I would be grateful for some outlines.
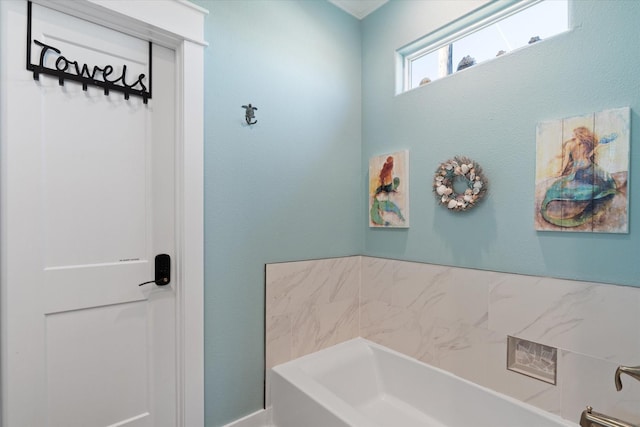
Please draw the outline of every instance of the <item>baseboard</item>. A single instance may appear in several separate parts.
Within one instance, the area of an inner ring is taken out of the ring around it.
[[[270,408],[260,410],[254,413],[239,419],[223,427],[271,427],[271,413]]]

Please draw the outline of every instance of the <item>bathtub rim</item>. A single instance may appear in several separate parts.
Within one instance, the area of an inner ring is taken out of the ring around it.
[[[362,345],[375,359],[374,351],[378,351],[388,353],[409,363],[417,364],[456,381],[460,381],[463,385],[477,389],[516,406],[532,412],[542,417],[566,427],[578,427],[578,424],[525,402],[468,380],[442,368],[429,364],[390,348],[362,337],[357,337],[277,365],[272,368],[271,385],[274,380],[274,374],[306,394],[312,396],[318,396],[317,403],[351,426],[367,426],[367,419],[360,412],[318,381],[314,373],[318,369],[309,367],[313,363],[331,353],[346,351],[355,346],[358,351],[362,351]],[[273,392],[270,401],[274,402]]]

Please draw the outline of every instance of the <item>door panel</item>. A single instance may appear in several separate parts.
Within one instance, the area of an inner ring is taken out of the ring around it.
[[[50,425],[72,427],[107,426],[138,416],[138,422],[150,417],[147,406],[148,385],[146,381],[149,371],[145,340],[138,339],[147,336],[146,304],[143,301],[46,315],[47,355],[47,389],[48,393],[47,416]]]
[[[25,68],[26,2],[11,2],[2,10],[15,16],[10,19],[11,51],[6,56],[7,93],[7,154],[5,227],[6,263],[3,267],[7,306],[4,313],[8,357],[3,362],[3,382],[8,385],[3,408],[7,426],[34,427],[167,427],[176,426],[176,327],[175,178],[175,51],[153,45],[153,97],[146,106],[137,96],[126,100],[118,91],[105,95],[102,89],[67,81],[61,87],[57,78],[41,75],[37,82]],[[148,42],[33,4],[33,38],[61,50],[63,57],[91,66],[113,65],[115,75],[120,75],[122,65],[127,64],[127,81],[132,84],[140,73],[148,74]],[[161,287],[152,284],[137,286],[154,278],[154,256],[159,253],[169,253],[173,262],[171,284]],[[50,51],[44,56],[45,66],[54,68],[59,55]],[[41,49],[33,44],[31,63],[40,62]]]
[[[46,214],[44,218],[46,231],[46,267],[72,266],[121,262],[125,260],[145,258],[147,246],[147,220],[149,204],[147,198],[149,171],[145,159],[147,152],[144,142],[149,140],[147,126],[148,114],[141,101],[131,98],[127,101],[115,93],[105,97],[99,90],[92,90],[93,94],[84,94],[80,85],[69,82],[60,90],[57,80],[42,76],[40,85],[44,86],[55,85],[50,92],[42,90],[42,166],[44,171],[43,192]]]

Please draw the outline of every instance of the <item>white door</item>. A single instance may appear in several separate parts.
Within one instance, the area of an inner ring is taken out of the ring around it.
[[[3,246],[5,263],[1,268],[5,287],[2,297],[3,324],[3,410],[4,427],[163,427],[176,425],[176,287],[180,286],[173,271],[169,286],[139,285],[154,278],[154,255],[168,253],[176,266],[175,199],[175,51],[153,45],[153,93],[147,105],[137,96],[128,98],[112,90],[108,96],[101,89],[66,80],[61,87],[57,78],[41,75],[37,82],[26,68],[26,2],[10,2],[4,5],[10,26],[2,33],[10,38],[2,69],[8,82],[3,105],[5,121],[0,126],[6,140],[4,159],[6,186]],[[33,5],[32,38],[61,51],[47,50],[44,61],[52,69],[60,56],[90,67],[113,65],[113,80],[127,64],[126,80],[130,85],[142,73],[148,74],[149,42],[37,5]],[[42,49],[33,41],[31,63],[39,63]]]

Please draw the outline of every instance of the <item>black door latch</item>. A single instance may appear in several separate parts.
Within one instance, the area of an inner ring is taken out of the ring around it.
[[[155,278],[154,280],[142,283],[138,286],[146,285],[144,284],[154,283],[158,286],[164,286],[170,283],[171,269],[171,257],[167,254],[158,254],[155,258]]]

